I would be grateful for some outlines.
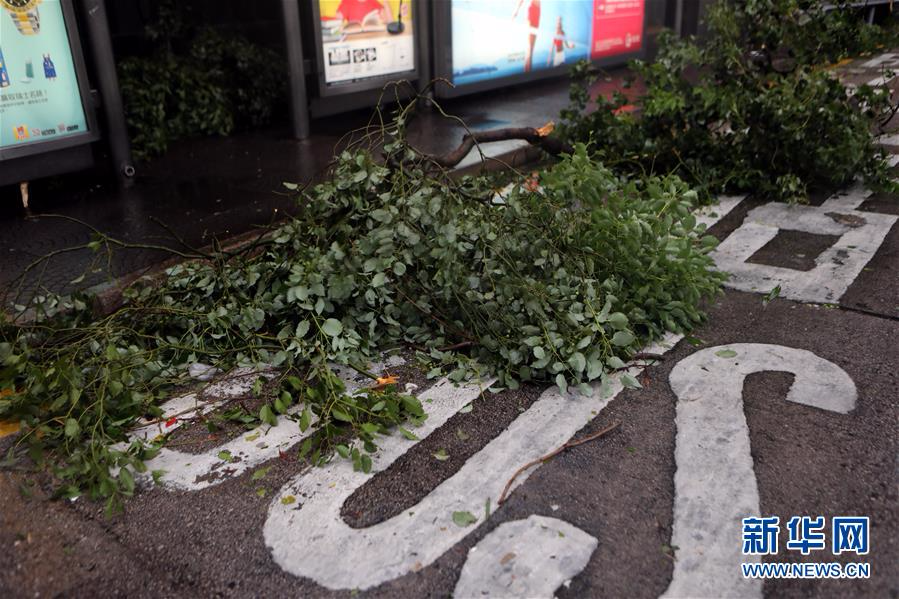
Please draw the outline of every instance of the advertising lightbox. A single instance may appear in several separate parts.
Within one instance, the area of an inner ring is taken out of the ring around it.
[[[58,0],[0,0],[0,156],[8,158],[91,141],[96,136],[92,130],[90,114],[86,111],[87,87],[83,77],[83,63],[76,36],[70,36],[69,27],[75,28],[71,7]]]
[[[451,0],[451,45],[452,83],[462,86],[489,80],[527,75],[534,72],[560,68],[583,59],[599,59],[638,52],[642,47],[644,19],[644,0]]]
[[[641,48],[642,44],[644,17],[644,0],[595,0],[593,10],[593,30],[592,35],[591,58],[596,59],[632,52]]]
[[[328,86],[370,80],[415,72],[415,37],[412,4],[411,0],[318,0],[318,8],[320,53],[324,84]]]

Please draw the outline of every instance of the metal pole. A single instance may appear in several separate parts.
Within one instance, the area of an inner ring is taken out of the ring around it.
[[[430,0],[421,2],[413,3],[413,8],[419,12],[412,17],[418,21],[414,24],[419,42],[415,50],[418,56],[419,76],[418,91],[420,92],[430,85],[433,76],[431,70],[431,62],[432,58],[430,50],[431,46],[431,33],[433,29],[431,25],[431,20],[435,18],[433,10],[431,12]],[[433,96],[432,90],[428,96]]]
[[[281,0],[289,75],[290,101],[290,107],[293,136],[300,141],[309,137],[309,110],[306,90],[298,0]]]
[[[683,37],[683,20],[684,4],[684,0],[676,0],[675,15],[674,25],[674,29],[678,37],[679,38]]]
[[[92,50],[98,81],[110,150],[119,183],[126,187],[132,185],[135,172],[132,160],[130,144],[116,69],[104,0],[86,0],[82,3],[88,30],[88,37]]]

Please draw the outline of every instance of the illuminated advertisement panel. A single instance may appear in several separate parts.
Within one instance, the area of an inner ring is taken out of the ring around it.
[[[321,45],[325,84],[331,84],[355,81],[415,71],[415,58],[413,20],[411,1],[395,0],[318,0],[321,31]]]
[[[62,5],[60,0],[0,0],[0,151],[88,134],[88,125]]]
[[[594,0],[593,27],[591,58],[596,59],[624,53],[629,53],[639,49],[642,44],[644,13],[644,0]]]
[[[642,43],[644,0],[453,0],[451,6],[452,40],[452,81],[456,86],[554,68],[582,60],[632,53],[640,49]]]

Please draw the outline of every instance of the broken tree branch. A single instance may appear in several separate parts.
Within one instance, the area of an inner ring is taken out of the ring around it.
[[[569,449],[588,442],[595,440],[616,429],[621,423],[617,421],[607,427],[595,433],[577,441],[570,441],[553,451],[524,465],[515,472],[506,484],[496,504],[501,505],[505,502],[508,493],[512,485],[519,475],[534,466],[542,463]]]
[[[555,126],[551,122],[543,127],[537,128],[530,127],[506,128],[476,132],[470,132],[465,134],[459,147],[443,156],[428,156],[426,157],[442,168],[452,168],[460,163],[476,145],[495,142],[513,140],[524,140],[554,156],[573,153],[573,148],[565,142],[557,138],[549,136]]]

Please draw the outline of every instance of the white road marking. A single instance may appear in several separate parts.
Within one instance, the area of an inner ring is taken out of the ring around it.
[[[742,390],[744,378],[753,372],[784,371],[794,373],[795,379],[785,400],[844,414],[855,408],[857,393],[853,380],[840,367],[808,351],[775,345],[738,343],[701,350],[681,360],[670,373],[669,382],[678,399],[676,422],[677,427],[674,520],[671,545],[677,547],[673,579],[663,597],[761,597],[762,581],[742,579],[739,563],[760,560],[741,554],[741,518],[760,515],[759,496],[750,447],[749,431],[743,409]],[[733,350],[737,355],[727,359],[716,354],[723,350]]]
[[[705,224],[708,229],[729,214],[746,196],[724,196],[719,198],[717,204],[698,208],[694,212],[697,223]]]
[[[336,461],[298,476],[285,485],[273,502],[264,529],[264,538],[276,562],[287,572],[309,578],[330,589],[367,589],[427,566],[474,530],[475,526],[459,527],[452,520],[453,512],[467,511],[483,519],[487,499],[494,505],[507,480],[518,467],[547,453],[562,444],[595,417],[622,388],[617,375],[611,378],[611,396],[604,398],[562,395],[556,386],[547,390],[502,433],[468,460],[454,475],[439,485],[415,506],[381,523],[362,529],[349,528],[340,515],[343,503],[360,487],[373,478],[354,470],[347,461]],[[430,396],[429,416],[423,427],[414,431],[423,440],[478,394],[478,388],[457,388],[433,388],[424,394]],[[381,449],[373,458],[373,472],[383,471],[413,445],[395,436],[382,441]],[[648,351],[674,345],[682,336],[668,335],[664,341]],[[526,480],[532,470],[517,478],[513,489]],[[283,504],[280,498],[293,495],[297,503]]]
[[[894,133],[894,134],[883,135],[877,138],[877,142],[882,145],[889,145],[894,146],[899,145],[899,134]],[[894,155],[889,158],[893,160],[897,157]],[[891,166],[895,166],[892,163]]]
[[[151,472],[161,470],[165,473],[159,482],[162,486],[185,491],[201,490],[242,474],[271,459],[275,458],[313,433],[317,418],[313,415],[310,428],[303,432],[291,417],[304,409],[302,404],[291,407],[287,414],[278,417],[278,425],[274,427],[263,425],[198,454],[184,452],[165,446],[152,460],[146,460],[146,473],[135,473],[135,477],[143,484],[151,484]],[[157,422],[136,427],[130,434],[130,439],[151,440],[159,435],[172,433],[188,421],[221,407],[228,399],[248,394],[258,376],[274,377],[274,373],[245,369],[239,369],[221,381],[211,383],[202,394],[215,399],[207,401],[201,399],[194,393],[174,398],[162,405],[163,415]],[[336,372],[345,381],[349,394],[360,388],[368,381],[353,370],[337,367]],[[400,357],[392,356],[370,367],[371,371],[379,372],[386,367],[405,363]],[[218,455],[225,451],[231,459],[224,460]],[[169,425],[164,421],[175,418],[175,423]],[[122,443],[117,448],[127,447],[128,443]]]
[[[861,65],[863,68],[867,69],[883,67],[888,69],[899,67],[899,53],[887,52],[874,57]]]
[[[770,203],[752,210],[747,216],[743,224],[722,242],[711,254],[718,268],[732,275],[724,285],[737,290],[765,293],[777,285],[781,286],[781,297],[806,302],[831,303],[838,301],[879,248],[887,234],[897,220],[897,216],[854,211],[871,192],[857,186],[830,199],[819,207]],[[788,268],[746,262],[751,256],[774,238],[781,229],[828,235],[841,235],[836,243],[816,258],[816,265],[811,271],[801,271]]]
[[[481,597],[524,597],[536,599],[551,599],[558,588],[582,571],[599,543],[596,538],[576,527],[559,519],[535,515],[531,515],[527,519],[505,522],[492,531],[470,550],[453,594],[458,599]]]

